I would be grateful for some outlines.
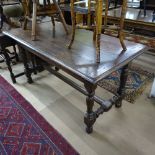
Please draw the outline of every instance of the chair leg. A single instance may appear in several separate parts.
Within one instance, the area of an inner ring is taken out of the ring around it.
[[[30,55],[32,64],[33,73],[36,75],[37,73],[35,60],[35,55],[32,54]]]
[[[89,28],[91,24],[91,0],[88,0],[88,7],[87,20],[87,24]]]
[[[53,29],[55,27],[55,23],[54,18],[55,17],[51,16],[51,20],[53,25]]]
[[[13,49],[15,54],[15,58],[17,62],[19,62],[19,58],[16,50],[16,46],[14,44]]]
[[[117,8],[118,2],[118,0],[115,0],[114,2],[115,8]]]
[[[123,31],[124,23],[126,8],[127,4],[127,0],[124,0],[122,6],[121,16],[120,25],[120,29],[118,33],[118,38],[119,36],[120,43],[123,49],[123,51],[126,51],[127,50],[125,44],[123,40],[124,38],[124,37],[123,33],[124,35]]]
[[[144,0],[144,18],[146,15],[146,0]]]
[[[100,63],[100,39],[102,27],[102,14],[103,6],[103,2],[104,1],[100,0],[97,2],[96,12],[96,16],[97,14],[96,19],[96,63]]]
[[[26,17],[30,17],[30,5],[31,1],[29,0],[22,0],[22,6],[24,14],[24,21],[22,26],[25,31],[27,27],[28,18]]]
[[[51,16],[51,19],[53,27],[53,37],[55,37],[55,21],[53,16]]]
[[[22,57],[22,59],[24,66],[24,72],[27,78],[27,80],[29,84],[33,83],[33,81],[31,75],[32,71],[30,69],[28,62],[27,53],[25,49],[20,46],[18,46],[20,52]]]
[[[124,42],[124,34],[123,31],[122,33],[120,29],[118,36],[120,41],[120,43],[123,49],[123,51],[126,51],[127,50],[126,46]]]
[[[71,12],[72,26],[72,31],[71,40],[68,46],[68,47],[70,50],[73,43],[75,36],[76,22],[76,13],[74,11],[74,0],[71,0]]]
[[[36,21],[37,7],[37,2],[34,0],[33,1],[33,8],[32,21],[32,27],[31,38],[32,40],[36,40]]]
[[[57,2],[55,1],[57,0],[53,0],[53,2],[55,5],[57,9],[60,16],[60,18],[62,22],[64,28],[66,32],[66,34],[69,34],[68,31],[66,23],[61,10]]]
[[[100,34],[96,34],[96,63],[100,63]]]
[[[27,26],[28,19],[25,17],[24,19],[23,26],[23,30],[26,30]]]

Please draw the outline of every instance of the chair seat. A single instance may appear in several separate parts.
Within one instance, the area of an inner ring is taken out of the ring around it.
[[[37,16],[41,15],[39,16],[43,15],[47,15],[50,14],[48,15],[55,14],[57,11],[57,9],[55,5],[53,4],[51,4],[51,5],[43,7],[40,6],[37,10]]]
[[[3,6],[4,15],[8,17],[21,17],[23,14],[23,9],[21,4],[15,4],[17,5],[13,5]]]

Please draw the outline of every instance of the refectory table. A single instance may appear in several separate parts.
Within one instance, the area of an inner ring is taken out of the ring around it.
[[[13,39],[18,43],[19,47],[24,59],[23,60],[25,68],[25,73],[28,79],[28,83],[32,83],[31,71],[30,73],[28,62],[26,56],[28,52],[40,58],[45,63],[46,69],[56,76],[64,81],[85,95],[86,95],[86,102],[87,108],[86,113],[84,117],[84,121],[86,125],[86,132],[90,134],[93,130],[93,125],[100,114],[109,111],[114,104],[118,109],[122,104],[122,100],[124,96],[124,91],[128,73],[128,67],[131,61],[143,53],[145,46],[141,44],[125,41],[127,47],[127,51],[123,52],[120,50],[122,49],[118,39],[110,36],[102,35],[101,38],[101,59],[100,63],[96,63],[96,57],[95,48],[93,42],[93,33],[89,31],[83,30],[77,30],[75,40],[73,45],[71,49],[66,48],[68,43],[69,43],[71,35],[66,35],[63,28],[60,23],[56,23],[55,29],[54,27],[52,31],[52,24],[48,22],[38,24],[38,34],[36,42],[31,40],[31,30],[13,29],[7,31],[3,31],[3,33]],[[122,68],[120,79],[120,86],[117,92],[117,95],[114,95],[110,100],[105,100],[95,95],[95,91],[97,87],[98,82],[113,72],[120,68]],[[59,70],[62,70],[66,73],[83,83],[83,86],[80,86],[74,81],[62,74]],[[100,104],[98,110],[93,110],[94,103]]]

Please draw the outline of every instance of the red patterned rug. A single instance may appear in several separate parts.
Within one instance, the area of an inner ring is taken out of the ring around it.
[[[43,118],[18,92],[4,79],[0,76],[0,155],[56,155],[76,155],[78,154],[70,144]]]

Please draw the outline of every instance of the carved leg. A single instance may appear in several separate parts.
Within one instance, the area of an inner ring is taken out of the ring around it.
[[[97,5],[96,10],[96,62],[99,63],[100,63],[100,39],[102,27],[102,15],[103,5],[103,1],[101,0],[99,0],[96,5]]]
[[[143,6],[144,4],[144,18],[146,15],[146,0],[144,0],[143,4],[144,2]]]
[[[60,16],[62,23],[67,35],[69,34],[65,20],[61,11],[59,12],[60,14]]]
[[[94,27],[93,30],[93,40],[95,43],[96,39],[96,27]],[[94,24],[95,26],[96,19],[96,15],[91,18],[94,19],[92,23],[92,26]]]
[[[35,56],[32,54],[31,55],[32,68],[33,72],[36,76],[37,73],[35,60]]]
[[[18,63],[19,59],[16,49],[16,46],[14,44],[13,48],[15,55],[16,60]]]
[[[120,30],[118,35],[120,42],[121,45],[123,49],[123,51],[126,51],[127,50],[124,42],[124,33]]]
[[[88,93],[88,95],[86,99],[87,109],[87,111],[84,117],[84,122],[86,125],[86,132],[88,133],[92,133],[93,131],[93,124],[95,123],[96,119],[96,115],[93,111],[94,99],[93,99],[95,94],[95,90],[97,86],[95,85],[93,85],[89,83],[85,83],[85,87]]]
[[[117,93],[119,97],[115,104],[116,109],[117,108],[120,108],[122,105],[122,101],[124,97],[125,89],[125,87],[128,75],[128,66],[130,65],[127,65],[123,67],[122,70],[120,77],[120,85],[118,89]]]
[[[70,50],[73,43],[75,36],[76,22],[76,13],[74,11],[74,0],[71,0],[71,12],[72,26],[72,31],[71,40],[68,46],[68,47]]]
[[[55,71],[59,71],[59,68],[57,67],[55,67]]]
[[[53,37],[55,37],[55,21],[53,16],[51,16],[51,19],[53,27]]]
[[[51,20],[53,25],[53,30],[55,27],[55,23],[54,18],[55,17],[51,16]]]
[[[105,3],[105,10],[104,23],[104,30],[107,26],[107,22],[108,16],[108,12],[110,4],[110,0],[106,0]]]
[[[100,34],[96,34],[96,62],[99,63],[100,63]]]
[[[87,19],[87,24],[89,28],[91,25],[91,0],[88,0],[88,6]]]
[[[27,55],[25,49],[19,46],[19,50],[20,50],[23,62],[24,66],[25,74],[27,78],[28,83],[31,83],[29,84],[33,83],[33,81],[31,77],[31,72],[28,64]]]
[[[11,62],[9,54],[8,56],[8,51],[9,50],[5,49],[3,50],[2,50],[5,58],[6,60],[6,64],[8,69],[10,73],[11,78],[13,83],[16,83],[16,80],[12,70],[11,63],[9,62]]]
[[[26,30],[27,26],[27,25],[28,20],[26,16],[24,19],[23,25],[23,29]]]
[[[23,26],[22,26],[24,30],[27,28],[27,24],[28,20],[27,18],[29,15],[29,5],[30,3],[29,2],[31,1],[21,0],[22,4],[21,2],[24,14],[24,19]]]

